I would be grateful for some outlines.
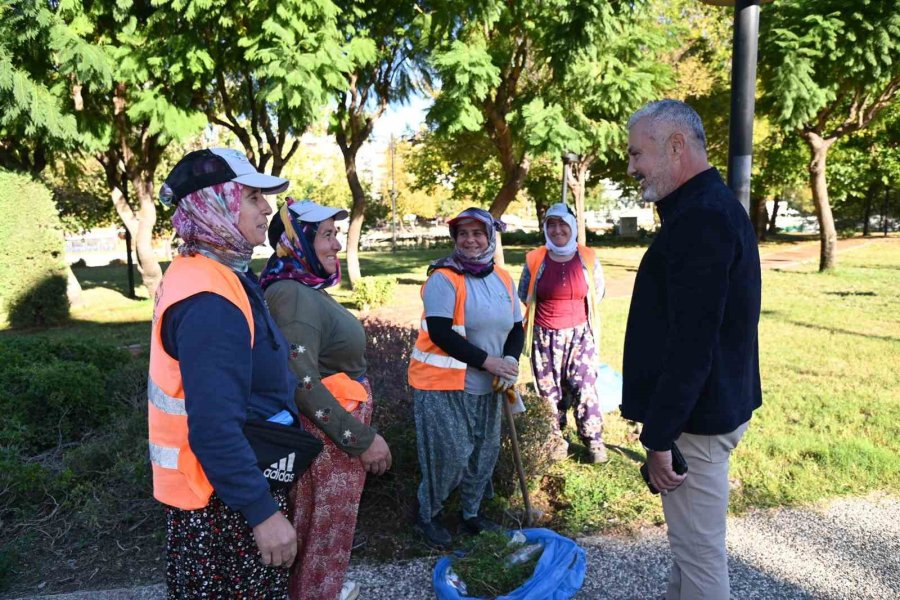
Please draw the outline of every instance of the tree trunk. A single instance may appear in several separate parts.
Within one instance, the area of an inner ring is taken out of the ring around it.
[[[77,306],[81,304],[82,295],[82,288],[70,265],[67,268],[67,297],[71,306]]]
[[[125,193],[118,187],[114,187],[111,192],[112,200],[117,212],[133,238],[138,260],[138,269],[151,300],[155,297],[156,290],[162,278],[162,270],[153,250],[152,243],[153,228],[156,220],[156,211],[152,186],[152,176],[146,180],[135,178],[132,182],[139,205],[138,213],[135,214],[128,202]]]
[[[802,135],[810,148],[811,156],[809,167],[811,189],[816,210],[820,231],[821,246],[819,272],[835,268],[836,258],[835,252],[837,237],[834,220],[829,201],[826,174],[826,162],[828,150],[837,138],[824,138],[813,131],[805,131]]]
[[[765,199],[758,196],[751,196],[750,201],[750,206],[749,215],[755,231],[756,235],[758,241],[763,241],[765,238],[768,217],[765,205]]]
[[[772,213],[769,218],[768,230],[768,234],[775,235],[777,232],[777,218],[779,210],[780,204],[780,199],[776,196],[773,202],[773,209]]]
[[[863,236],[867,237],[870,236],[870,228],[869,221],[871,214],[872,201],[875,193],[876,186],[873,182],[867,191],[864,202],[863,217]]]
[[[496,219],[500,219],[523,185],[530,167],[530,158],[526,155],[510,170],[505,173],[504,183],[492,202],[490,206],[489,211]],[[502,246],[501,236],[497,235],[496,246],[494,257],[495,263],[501,266],[505,264]]]
[[[587,246],[586,233],[585,194],[588,165],[583,162],[577,162],[569,165],[567,178],[574,200],[577,225],[577,243]]]
[[[882,232],[884,237],[887,237],[888,233],[888,221],[887,214],[889,193],[889,189],[887,186],[885,189],[882,205],[881,215],[882,219]]]
[[[342,145],[346,177],[353,197],[347,240],[347,275],[351,288],[355,287],[361,277],[359,262],[359,244],[364,217],[366,198],[365,193],[359,180],[356,164],[356,148],[352,146],[345,149]]]

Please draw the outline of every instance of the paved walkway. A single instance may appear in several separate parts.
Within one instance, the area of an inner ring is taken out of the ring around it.
[[[807,508],[760,511],[729,519],[728,546],[733,598],[737,600],[886,600],[900,598],[900,497],[874,494],[867,497],[842,499]],[[652,600],[664,591],[669,558],[664,528],[647,529],[635,537],[594,536],[578,540],[587,553],[587,572],[585,582],[574,600]],[[364,586],[360,600],[423,600],[432,598],[431,577],[435,559],[420,559],[392,564],[352,563],[349,576]],[[165,597],[162,584],[135,588],[33,597],[29,600],[160,600]]]
[[[761,265],[763,269],[780,269],[793,268],[806,263],[819,260],[820,252],[820,242],[816,240],[799,242],[786,249],[774,251],[764,251],[761,255]],[[635,273],[628,272],[626,277],[621,277],[607,281],[607,297],[613,298],[630,296],[633,289]],[[862,247],[876,240],[873,239],[854,238],[837,240],[837,253],[841,254],[849,250]]]

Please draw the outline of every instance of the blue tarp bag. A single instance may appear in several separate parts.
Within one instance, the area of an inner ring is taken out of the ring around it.
[[[598,369],[598,374],[596,384],[596,390],[600,402],[601,412],[606,413],[619,409],[621,403],[622,389],[622,375],[607,364],[601,363]]]
[[[573,597],[583,584],[586,570],[585,552],[572,540],[547,529],[540,528],[522,529],[527,543],[541,542],[544,548],[531,577],[518,588],[503,596],[498,596],[495,600],[567,600]],[[433,586],[438,600],[484,600],[473,597],[461,595],[459,591],[448,582],[448,572],[452,565],[451,557],[444,557],[439,560],[434,569],[433,578]]]

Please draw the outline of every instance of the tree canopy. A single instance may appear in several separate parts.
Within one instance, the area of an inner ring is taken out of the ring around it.
[[[818,215],[822,245],[820,270],[834,267],[836,234],[826,179],[826,161],[829,149],[837,140],[869,126],[878,115],[895,100],[900,92],[900,5],[894,0],[859,0],[851,5],[841,0],[786,0],[766,7],[761,19],[759,51],[759,73],[764,90],[760,105],[778,124],[800,136],[807,144],[810,154],[809,170],[811,187]]]

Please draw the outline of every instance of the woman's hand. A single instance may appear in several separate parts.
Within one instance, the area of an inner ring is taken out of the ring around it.
[[[489,356],[484,362],[482,366],[485,370],[498,377],[504,379],[515,381],[518,376],[518,363],[505,358]]]
[[[377,433],[374,439],[370,445],[360,456],[362,462],[364,467],[367,472],[375,475],[382,475],[385,471],[389,469],[392,463],[392,458],[390,450],[384,438]]]
[[[261,559],[264,565],[289,567],[294,560],[297,550],[297,537],[295,529],[289,520],[280,511],[275,513],[267,519],[253,528],[253,535],[261,554]]]

